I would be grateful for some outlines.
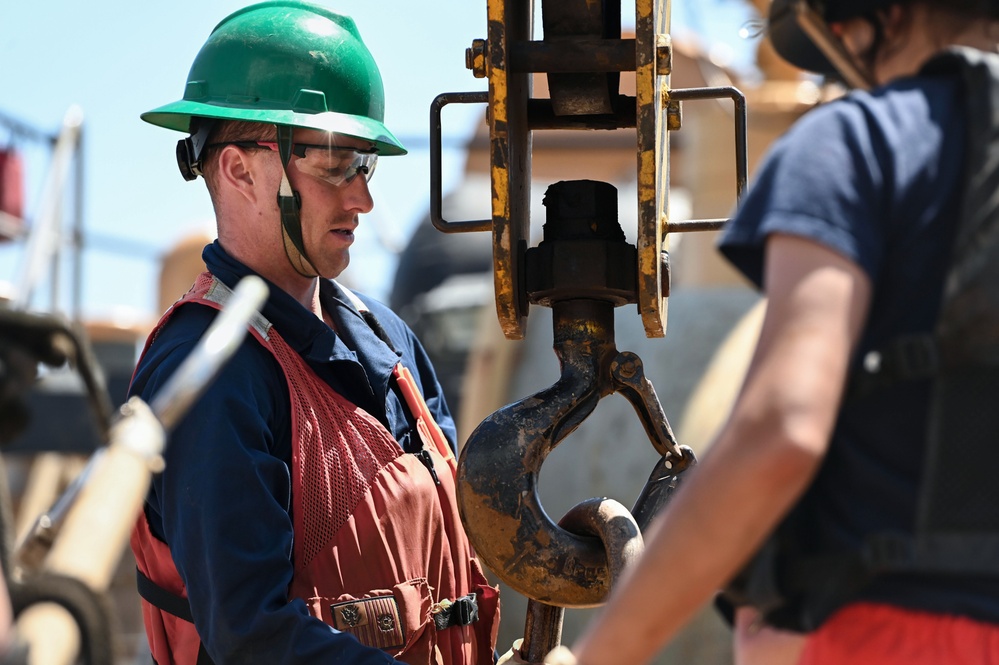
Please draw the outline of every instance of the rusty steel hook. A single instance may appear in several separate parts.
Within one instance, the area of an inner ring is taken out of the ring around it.
[[[592,412],[601,398],[616,391],[622,393],[636,410],[654,447],[662,457],[633,511],[643,526],[669,498],[676,486],[679,473],[691,465],[693,453],[678,446],[654,390],[636,354],[618,352],[614,338],[614,307],[637,300],[635,277],[635,247],[628,244],[617,221],[616,190],[611,184],[592,181],[567,181],[550,186],[543,201],[547,209],[544,240],[527,252],[525,283],[531,302],[552,307],[555,352],[562,368],[558,381],[548,388],[497,411],[483,421],[470,436],[462,452],[458,470],[458,504],[469,537],[485,564],[509,587],[541,603],[563,607],[589,607],[601,603],[608,594],[616,561],[610,561],[602,529],[581,529],[583,533],[555,524],[542,508],[538,494],[539,470],[550,452]]]
[[[578,534],[598,537],[603,544],[606,552],[611,586],[620,578],[626,567],[638,559],[644,549],[644,540],[638,524],[627,508],[615,500],[606,498],[591,498],[577,504],[566,513],[559,522],[559,526]],[[563,607],[549,605],[533,599],[528,601],[524,638],[521,648],[521,655],[529,662],[541,662],[546,654],[560,644],[564,611]]]
[[[565,607],[591,607],[604,601],[611,584],[608,556],[601,538],[578,534],[555,524],[541,506],[537,489],[540,468],[549,453],[593,411],[602,396],[620,391],[636,409],[655,448],[662,454],[673,475],[688,466],[693,454],[677,444],[650,382],[645,377],[637,355],[618,353],[614,341],[613,302],[588,299],[573,299],[553,302],[554,348],[562,367],[560,379],[550,387],[495,412],[474,430],[462,452],[458,468],[459,504],[467,532],[480,557],[506,584],[524,595],[547,604]],[[644,493],[648,497],[667,497],[669,492]],[[638,512],[655,512],[638,506]]]
[[[602,367],[607,367],[616,352],[613,346],[613,305],[596,301],[570,301],[555,305],[555,350],[562,364],[562,374],[554,385],[492,414],[477,427],[462,450],[458,465],[459,503],[466,529],[480,557],[502,580],[519,592],[547,603],[568,606],[590,606],[599,603],[606,594],[606,555],[598,538],[580,536],[556,526],[542,508],[536,490],[541,465],[549,453],[592,412],[603,393]],[[576,325],[558,325],[566,306],[593,310],[593,316],[586,317],[580,311]]]

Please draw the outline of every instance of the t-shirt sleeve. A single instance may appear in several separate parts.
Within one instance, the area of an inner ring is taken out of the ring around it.
[[[775,144],[759,169],[756,179],[719,242],[719,249],[728,260],[758,287],[762,287],[765,247],[768,236],[777,233],[807,238],[836,252],[858,265],[873,279],[879,269],[883,245],[882,225],[891,182],[889,154],[880,138],[873,132],[863,107],[845,100],[814,109],[801,119]]]

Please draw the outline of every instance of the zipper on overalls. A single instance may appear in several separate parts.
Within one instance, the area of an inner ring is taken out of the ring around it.
[[[422,449],[414,454],[428,469],[434,481],[435,485],[441,485],[440,480],[435,468],[434,465],[433,458],[427,449]]]

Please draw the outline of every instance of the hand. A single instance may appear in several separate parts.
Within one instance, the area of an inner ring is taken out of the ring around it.
[[[500,657],[496,665],[533,665],[522,659],[521,654],[521,647],[524,639],[518,639],[513,642],[511,649],[509,650]]]
[[[552,650],[545,658],[544,665],[577,665],[577,660],[571,651],[566,646],[559,646]]]
[[[521,650],[523,639],[518,639],[513,642],[511,649],[499,658],[497,665],[576,665],[576,660],[573,654],[567,647],[561,646],[557,647],[546,656],[543,663],[530,663],[523,659]]]

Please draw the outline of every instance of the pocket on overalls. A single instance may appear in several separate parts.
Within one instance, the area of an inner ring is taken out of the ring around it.
[[[431,663],[435,640],[434,631],[428,629],[432,602],[429,586],[426,579],[420,578],[396,584],[392,589],[372,590],[358,596],[344,594],[336,598],[313,597],[309,599],[310,611],[339,631],[353,635],[363,644],[386,651],[400,661],[418,663]]]

